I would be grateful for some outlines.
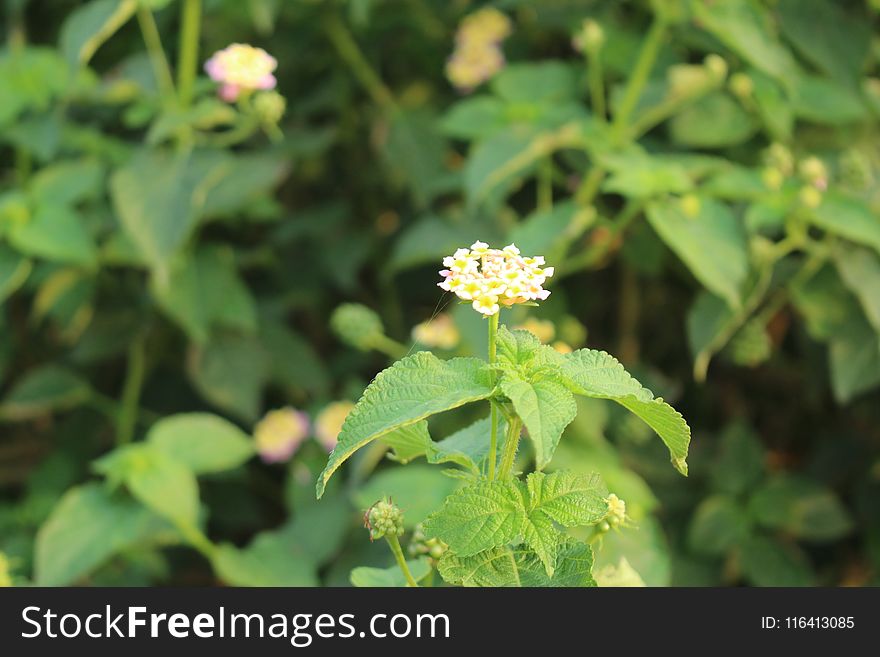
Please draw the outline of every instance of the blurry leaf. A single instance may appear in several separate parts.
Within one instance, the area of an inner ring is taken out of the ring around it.
[[[763,197],[767,192],[767,188],[759,171],[745,167],[734,165],[721,169],[705,181],[702,187],[702,193],[726,200],[750,200]]]
[[[154,278],[151,286],[158,305],[180,325],[194,342],[203,343],[209,338],[213,327],[234,329],[251,334],[257,330],[256,306],[250,291],[240,277],[236,267],[235,256],[231,249],[217,246],[205,245],[171,271],[170,280],[164,283]]]
[[[699,25],[711,33],[740,56],[757,68],[776,78],[784,84],[790,81],[797,72],[797,65],[789,52],[774,36],[770,31],[770,21],[761,6],[746,0],[717,0],[711,3],[692,3],[694,13]]]
[[[704,96],[675,115],[668,124],[671,141],[680,145],[696,148],[720,148],[732,146],[745,142],[753,135],[757,128],[751,116],[729,95],[720,91]]]
[[[803,75],[796,78],[794,93],[794,110],[797,117],[825,125],[844,125],[866,119],[868,115],[867,109],[858,94],[828,79],[814,76]]]
[[[646,198],[669,193],[683,193],[692,189],[693,183],[684,168],[680,165],[641,153],[616,154],[603,158],[603,164],[610,170],[610,176],[603,185],[603,191],[621,194],[629,198]]]
[[[442,361],[429,352],[418,352],[399,361],[379,374],[367,388],[356,407],[345,421],[336,446],[318,482],[316,493],[320,497],[328,480],[344,461],[360,448],[394,430],[420,421],[435,414],[454,409],[467,403],[487,398],[493,392],[484,362],[470,358],[457,358],[447,361]]]
[[[790,475],[778,475],[753,493],[750,503],[750,511],[759,524],[769,529],[780,530],[805,541],[818,542],[834,541],[846,535],[852,530],[853,524],[850,514],[831,490],[814,481],[801,477]]]
[[[869,18],[853,7],[844,8],[832,0],[812,0],[807,11],[802,0],[782,0],[776,5],[783,34],[797,49],[798,53],[832,78],[854,86],[861,75],[864,63],[869,53],[872,32]]]
[[[0,419],[16,421],[34,419],[45,415],[49,412],[67,410],[80,405],[88,400],[92,393],[88,383],[71,371],[56,365],[48,365],[28,372],[19,379],[0,404]]]
[[[93,0],[74,9],[67,17],[61,29],[59,48],[72,66],[79,66],[87,64],[99,47],[105,42],[134,15],[138,7],[138,0]]]
[[[823,229],[851,240],[872,247],[880,253],[880,218],[862,201],[856,197],[837,192],[829,192],[824,197],[821,205],[812,212],[810,217],[813,223]]]
[[[73,488],[66,492],[38,532],[35,550],[35,584],[52,587],[71,585],[90,573],[113,555],[130,547],[142,546],[166,528],[164,523],[148,510],[125,495],[113,494],[100,484],[93,483]]]
[[[425,110],[395,112],[391,117],[387,141],[383,144],[383,153],[391,168],[408,183],[418,204],[423,207],[431,201],[438,191],[437,183],[446,173],[444,162],[446,154],[446,144],[437,127],[437,120],[433,113]]]
[[[73,205],[85,200],[94,198],[103,192],[105,181],[105,171],[100,162],[92,158],[82,158],[84,159],[58,162],[39,170],[30,180],[29,192],[34,202],[68,206]]]
[[[880,334],[880,256],[870,250],[856,247],[837,248],[834,257],[834,261],[842,281],[853,294],[858,298],[866,317],[876,331]]]
[[[370,567],[359,567],[352,570],[350,577],[351,584],[356,587],[380,588],[385,587],[407,587],[407,582],[398,565],[383,569]],[[432,570],[430,560],[424,556],[414,560],[407,561],[407,565],[414,579],[418,582],[428,576]]]
[[[52,99],[66,91],[70,81],[70,75],[63,61],[54,49],[42,47],[27,47],[10,51],[0,52],[0,97],[3,101],[0,105],[0,126],[16,119],[20,114],[29,109],[44,111],[48,110]],[[9,139],[24,139],[20,143],[32,141],[33,136],[31,128],[41,126],[40,132],[47,133],[46,127],[53,125],[53,119],[39,120],[35,117],[30,121],[20,121],[12,135],[3,137]],[[54,135],[44,134],[50,138]],[[30,134],[18,135],[25,132]]]
[[[192,345],[187,362],[187,371],[194,386],[207,401],[247,422],[254,422],[260,414],[262,391],[268,379],[270,370],[270,358],[261,344],[252,337],[226,333],[213,336],[205,345]]]
[[[753,537],[744,543],[740,555],[740,567],[746,580],[753,586],[766,587],[799,587],[814,586],[815,578],[806,555],[798,547],[763,537]]]
[[[20,288],[28,278],[32,268],[31,262],[10,249],[5,245],[0,242],[0,305]]]
[[[734,500],[725,496],[713,496],[702,500],[695,511],[688,528],[688,544],[695,553],[710,556],[722,556],[746,539],[750,533],[750,521],[745,509]]]
[[[66,206],[47,203],[39,204],[29,222],[12,226],[9,230],[8,240],[18,250],[27,254],[49,260],[91,267],[95,265],[97,257],[96,247],[79,214]]]
[[[210,188],[220,182],[225,172],[223,160],[208,157],[177,156],[159,151],[140,151],[123,167],[114,172],[110,180],[110,192],[120,224],[144,258],[160,277],[167,277],[169,261],[193,230]]]
[[[699,213],[691,218],[684,212],[680,199],[668,199],[655,201],[648,205],[647,216],[652,226],[663,240],[685,263],[694,275],[706,288],[725,299],[731,307],[739,307],[741,300],[741,290],[749,271],[749,256],[745,233],[740,221],[727,206],[716,201],[704,198],[699,200]]]
[[[815,339],[824,342],[844,332],[850,324],[859,320],[865,321],[861,316],[861,311],[856,299],[848,291],[840,279],[835,268],[830,266],[825,266],[809,279],[793,286],[791,290],[795,307],[804,318],[809,335]]]
[[[288,174],[290,169],[289,159],[275,152],[235,153],[233,157],[226,151],[203,151],[198,159],[206,165],[217,163],[217,167],[211,170],[201,213],[208,218],[229,216],[239,213],[247,214],[253,212],[254,203],[272,192]]]
[[[383,436],[382,441],[393,450],[393,460],[405,464],[425,454],[428,445],[431,441],[426,420],[393,431]]]
[[[455,223],[434,215],[428,215],[418,219],[404,230],[394,246],[390,261],[391,270],[399,271],[412,267],[429,263],[440,263],[443,257],[452,253],[458,248],[471,244],[487,234],[485,225],[477,222]]]
[[[596,567],[600,568],[609,565],[617,565],[623,556],[640,575],[648,587],[668,586],[671,578],[671,558],[664,534],[659,522],[652,516],[648,516],[638,522],[638,529],[624,528],[619,531],[609,532],[603,536],[602,547],[596,554]]]
[[[629,563],[625,557],[621,557],[617,565],[609,564],[599,570],[594,574],[598,587],[645,587],[646,585],[639,574]]]
[[[362,515],[353,513],[346,495],[335,491],[327,495],[318,503],[313,499],[314,482],[310,481],[307,490],[309,504],[294,505],[294,518],[282,528],[281,532],[305,551],[311,561],[319,565],[328,562],[339,552],[353,524],[352,520],[356,515],[362,526]]]
[[[94,301],[96,293],[96,283],[95,278],[76,268],[59,268],[41,283],[33,300],[32,313],[33,319],[39,322],[49,318],[59,327],[62,339],[69,342],[76,342],[90,323],[94,313]]]
[[[772,138],[782,141],[786,141],[790,138],[793,128],[794,121],[793,110],[785,91],[777,81],[757,71],[750,71],[750,75],[753,85],[753,95],[759,113]]]
[[[238,467],[249,460],[255,453],[253,442],[250,437],[233,424],[217,416],[205,413],[175,414],[164,418],[151,427],[146,441],[157,449],[190,468],[197,475],[221,472]]]
[[[472,140],[485,137],[496,131],[506,127],[505,104],[496,98],[487,96],[477,96],[458,101],[446,114],[442,119],[440,124],[444,133],[454,138]]]
[[[577,83],[577,68],[572,64],[559,61],[546,60],[542,62],[509,64],[490,83],[492,91],[499,97],[509,102],[550,102],[555,103],[576,97]]]
[[[847,403],[858,395],[880,385],[880,337],[870,324],[861,315],[857,315],[840,331],[830,338],[829,354],[832,388],[836,399],[841,403]]]
[[[305,338],[279,322],[265,318],[260,319],[260,340],[267,352],[273,355],[270,365],[271,378],[276,385],[301,393],[305,391],[317,395],[323,395],[329,387],[329,376],[322,361],[311,345]]]
[[[523,253],[544,254],[549,262],[555,262],[554,254],[562,255],[562,250],[568,246],[570,235],[577,234],[594,223],[595,215],[572,201],[564,201],[554,205],[550,210],[534,212],[515,225],[510,234],[509,241],[515,243]]]
[[[175,106],[165,110],[150,127],[146,137],[146,143],[153,145],[157,144],[173,136],[183,128],[195,128],[201,130],[210,130],[217,127],[233,125],[238,115],[235,109],[228,104],[216,98],[204,98],[196,102],[192,107],[185,110]]]
[[[365,510],[384,497],[390,497],[404,512],[404,524],[407,529],[411,529],[440,507],[445,499],[461,484],[457,481],[444,475],[441,469],[426,465],[417,464],[404,467],[394,467],[381,471],[373,476],[353,494],[353,502],[360,509]]]
[[[281,533],[275,532],[266,532],[258,535],[246,548],[239,548],[227,543],[221,544],[214,554],[212,563],[218,577],[225,583],[232,586],[249,587],[302,587],[318,585],[316,567],[308,554],[297,544]]]
[[[537,161],[541,156],[533,146],[533,136],[530,132],[516,131],[503,131],[474,144],[469,154],[464,170],[464,189],[470,205],[477,206],[484,202],[495,204],[507,194],[513,187],[533,170]]]
[[[715,461],[711,466],[710,477],[714,489],[731,495],[740,495],[754,489],[765,477],[765,450],[755,434],[747,425],[738,423],[729,426],[721,433],[719,448]]]

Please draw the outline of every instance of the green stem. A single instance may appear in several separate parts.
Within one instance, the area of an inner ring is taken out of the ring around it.
[[[178,90],[181,107],[187,108],[192,101],[198,64],[201,14],[201,0],[183,0],[181,15],[180,51],[178,63]]]
[[[511,476],[512,471],[518,449],[522,427],[522,420],[515,415],[508,420],[508,429],[501,463],[499,473],[499,479],[503,479]]]
[[[175,91],[172,73],[161,42],[161,38],[152,12],[144,6],[140,6],[137,16],[142,35],[159,89],[164,99],[170,104],[175,98]]]
[[[134,436],[134,431],[139,411],[139,403],[145,377],[145,363],[146,357],[145,338],[143,334],[137,337],[131,345],[128,354],[128,367],[122,393],[120,407],[117,417],[117,444],[125,444],[131,442]]]
[[[495,479],[496,473],[497,449],[497,407],[495,403],[490,401],[491,416],[490,417],[490,441],[488,457],[488,476],[489,480]],[[497,334],[500,316],[500,312],[493,315],[489,318],[488,351],[489,361],[490,365],[494,365],[497,359]],[[494,371],[493,373],[493,385],[494,383]]]
[[[654,65],[667,32],[668,22],[664,15],[655,15],[638,57],[636,64],[629,78],[625,89],[623,98],[614,116],[612,131],[612,141],[618,142],[625,136],[630,118],[637,105]]]
[[[325,20],[324,26],[328,36],[339,54],[347,64],[358,81],[370,95],[376,104],[390,110],[397,110],[397,105],[392,93],[368,61],[348,29],[336,15]]]
[[[600,49],[596,48],[588,52],[587,56],[588,70],[588,80],[591,103],[593,114],[604,122],[607,118],[607,111],[605,99],[604,81],[603,70],[600,53]]]
[[[393,534],[386,534],[385,537],[398,565],[402,572],[407,582],[408,587],[418,588],[418,584],[412,575],[406,561],[397,536]]]
[[[540,164],[538,175],[538,197],[537,206],[540,211],[545,212],[552,210],[553,206],[553,180],[554,166],[552,156],[548,155]]]
[[[388,336],[383,335],[376,337],[372,344],[374,349],[394,359],[399,359],[405,357],[408,352],[407,347]]]

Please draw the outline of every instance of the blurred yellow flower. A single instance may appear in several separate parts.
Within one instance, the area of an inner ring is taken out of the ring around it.
[[[553,349],[562,354],[567,354],[573,352],[573,348],[565,342],[561,341],[557,341],[552,344]]]
[[[346,400],[329,403],[316,417],[314,422],[315,432],[315,436],[322,446],[329,452],[334,448],[338,440],[338,436],[341,431],[344,421],[355,405],[351,402]]]
[[[277,60],[262,49],[245,44],[234,43],[226,48],[216,52],[205,64],[205,69],[212,80],[221,83],[220,97],[229,102],[234,102],[242,92],[274,89],[278,81],[273,74],[277,66]]]
[[[265,463],[283,462],[290,459],[308,435],[309,431],[309,420],[306,414],[289,407],[271,411],[254,427],[254,438],[257,451]]]
[[[460,340],[460,334],[450,315],[444,313],[417,325],[412,330],[412,338],[420,344],[430,348],[451,349],[455,348]]]
[[[461,22],[456,34],[456,47],[446,64],[446,74],[451,83],[461,91],[467,92],[493,77],[504,67],[505,59],[500,47],[501,42],[511,33],[511,21],[505,14],[493,8],[485,8],[467,16]]]
[[[512,30],[512,24],[509,18],[503,13],[493,8],[489,7],[477,11],[465,17],[461,22],[455,37],[459,43],[499,43],[510,35]]]

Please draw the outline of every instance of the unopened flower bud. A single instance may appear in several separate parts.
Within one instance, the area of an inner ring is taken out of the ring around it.
[[[598,22],[593,19],[587,19],[583,21],[580,30],[574,35],[573,44],[576,50],[580,52],[593,53],[598,51],[604,43],[605,39],[604,31]]]
[[[606,520],[611,527],[616,527],[623,523],[626,519],[626,503],[615,494],[611,494],[606,498],[606,502],[608,505],[608,513],[606,517]]]
[[[342,341],[360,350],[369,351],[384,335],[384,327],[380,318],[375,312],[360,304],[342,304],[335,310],[330,320],[331,328]]]
[[[399,507],[394,504],[390,499],[382,499],[369,508],[365,514],[365,526],[370,532],[371,540],[381,539],[387,535],[396,536],[400,536],[404,533],[403,514]]]
[[[722,57],[716,54],[709,54],[704,60],[704,65],[711,75],[714,81],[719,84],[723,82],[726,79],[728,71],[728,64]]]
[[[765,152],[765,157],[768,165],[776,168],[785,176],[792,175],[794,168],[794,158],[790,150],[785,146],[777,142],[772,144]]]
[[[286,100],[282,95],[275,91],[260,92],[254,97],[253,104],[254,111],[261,123],[268,125],[277,125],[284,115],[286,108]]]
[[[826,166],[819,158],[811,156],[801,161],[798,168],[800,176],[820,191],[827,189],[828,179],[828,171]]]
[[[742,72],[738,72],[731,76],[729,83],[729,88],[734,95],[741,99],[746,99],[751,97],[754,91],[754,84],[750,76]]]
[[[688,218],[693,219],[699,216],[701,209],[701,201],[695,194],[685,194],[680,201],[681,212]]]
[[[784,181],[784,177],[781,171],[774,167],[767,167],[762,172],[762,180],[767,188],[773,191],[777,191],[781,188]]]
[[[817,208],[822,202],[822,193],[812,185],[808,185],[801,188],[798,196],[801,204],[808,208],[813,209]]]

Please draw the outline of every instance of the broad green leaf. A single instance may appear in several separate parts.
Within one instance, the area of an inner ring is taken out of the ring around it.
[[[654,398],[653,394],[632,377],[617,360],[605,352],[582,349],[565,356],[563,370],[567,387],[576,394],[615,401],[639,417],[657,433],[669,449],[674,467],[683,474],[687,475],[686,459],[690,440],[690,429],[682,416],[660,398]]]
[[[93,483],[72,488],[65,493],[38,532],[35,550],[35,583],[39,586],[68,586],[86,576],[115,554],[128,548],[142,546],[167,530],[167,525],[152,513],[126,495],[111,493],[104,485]]]
[[[491,82],[491,89],[499,97],[509,102],[534,102],[539,101],[555,103],[573,98],[576,94],[577,84],[577,67],[566,62],[547,60],[541,62],[513,64],[505,67]]]
[[[858,315],[853,317],[843,329],[830,338],[829,353],[831,383],[835,398],[842,403],[847,403],[858,395],[876,387],[880,382],[880,336],[862,315]]]
[[[529,496],[529,508],[531,512],[538,511],[564,527],[591,526],[602,520],[608,514],[608,505],[606,501],[608,491],[602,479],[596,474],[578,474],[566,471],[558,471],[550,474],[535,472],[528,475],[526,483]]]
[[[579,234],[595,222],[595,214],[571,201],[563,201],[555,204],[551,210],[538,211],[526,217],[515,226],[510,234],[509,241],[514,242],[525,254],[541,254],[546,256],[548,262],[555,262],[569,243],[570,235]]]
[[[479,239],[486,239],[489,231],[494,229],[479,221],[462,221],[454,222],[435,215],[427,215],[419,218],[405,230],[395,244],[390,259],[389,266],[392,271],[399,271],[424,264],[441,262],[443,257],[452,253],[458,248],[471,244]]]
[[[766,465],[765,466],[766,454],[764,448],[751,428],[742,422],[731,425],[724,430],[720,437],[718,453],[710,471],[712,487],[716,490],[731,495],[740,495],[754,489],[765,477]]]
[[[441,506],[448,495],[452,494],[460,485],[459,481],[445,475],[441,469],[422,464],[403,467],[395,467],[380,471],[354,492],[352,498],[355,505],[362,510],[366,510],[381,498],[391,498],[404,512],[404,525],[408,530],[413,528]]]
[[[719,495],[703,499],[696,509],[688,527],[688,544],[695,553],[710,556],[723,556],[750,536],[751,523],[746,511],[738,502],[728,497]]]
[[[676,199],[666,199],[653,202],[648,205],[647,216],[652,226],[663,240],[684,262],[699,281],[709,290],[722,297],[733,307],[739,306],[741,299],[741,290],[749,271],[749,255],[745,231],[740,221],[725,204],[706,198],[700,198],[698,214],[691,217],[684,211],[681,201]]]
[[[837,249],[834,255],[834,263],[842,281],[856,297],[861,305],[866,317],[876,332],[880,333],[880,257],[873,251],[850,246],[851,247]]]
[[[811,0],[808,12],[802,0],[781,0],[776,7],[783,35],[794,45],[800,55],[832,78],[846,82],[853,87],[861,75],[866,58],[869,54],[872,30],[870,20],[853,6],[845,9],[832,0]]]
[[[61,29],[59,48],[73,67],[87,64],[100,46],[116,33],[137,11],[139,0],[92,0],[78,7],[66,18]]]
[[[193,230],[211,187],[220,183],[225,175],[226,164],[222,158],[211,158],[210,154],[174,155],[160,151],[143,150],[139,152],[123,167],[114,172],[110,180],[110,191],[116,213],[121,226],[143,257],[162,279],[168,276],[169,261]]]
[[[491,425],[491,418],[486,417],[454,433],[441,441],[429,443],[427,451],[427,461],[432,464],[454,463],[470,470],[476,474],[481,473],[482,465],[488,455]],[[499,417],[498,428],[498,436],[504,436],[505,426],[503,419]]]
[[[203,246],[198,251],[171,270],[170,280],[164,282],[156,276],[152,281],[152,293],[160,307],[183,328],[194,342],[203,343],[209,339],[213,327],[221,327],[253,334],[257,327],[256,306],[252,294],[240,277],[236,268],[234,253],[230,249],[214,246]]]
[[[80,159],[57,162],[38,171],[29,182],[29,194],[34,201],[66,206],[73,205],[88,199],[93,199],[103,192],[105,181],[105,170],[98,159],[90,157]]]
[[[560,383],[550,379],[539,380],[532,383],[506,373],[501,380],[501,389],[513,404],[515,410],[522,420],[535,447],[536,466],[540,471],[550,462],[564,430],[570,424],[577,414],[577,408],[572,394]]]
[[[847,290],[835,268],[831,266],[825,266],[809,279],[791,286],[792,299],[796,308],[805,321],[808,334],[815,339],[824,342],[845,334],[850,326],[858,322],[866,322],[861,312],[857,299]]]
[[[224,332],[214,336],[205,345],[192,345],[187,361],[187,373],[195,388],[207,401],[247,422],[255,422],[260,413],[262,392],[270,376],[270,357],[261,343],[255,337]]]
[[[42,203],[37,206],[31,219],[27,222],[10,227],[8,235],[9,242],[18,250],[29,255],[54,261],[92,267],[96,264],[97,252],[93,239],[83,224],[82,216],[68,207],[51,203]]]
[[[794,125],[794,115],[792,106],[785,90],[778,81],[756,70],[751,70],[749,74],[753,83],[753,95],[758,112],[771,137],[781,141],[789,141]]]
[[[526,502],[523,489],[511,480],[481,482],[460,489],[447,498],[441,510],[428,517],[424,524],[426,535],[438,537],[446,543],[451,551],[462,558],[508,544],[522,534],[526,521]]]
[[[705,96],[676,114],[669,123],[669,132],[672,142],[684,146],[695,148],[722,148],[737,145],[746,141],[756,132],[757,126],[751,115],[727,93],[715,92]]]
[[[231,586],[252,587],[312,587],[318,585],[317,568],[307,552],[300,546],[279,532],[266,532],[259,535],[245,548],[238,548],[230,544],[221,544],[213,555],[212,564],[217,575],[223,582]]]
[[[710,360],[724,345],[719,344],[733,319],[735,319],[735,313],[723,299],[703,289],[697,296],[688,313],[687,320],[687,329],[688,341],[694,360],[694,376],[696,380],[701,382],[705,380],[708,367]]]
[[[106,476],[111,484],[124,483],[133,496],[154,512],[172,522],[179,527],[192,528],[197,526],[199,507],[199,497],[198,484],[194,473],[188,466],[162,451],[157,446],[145,443],[137,443],[118,448],[95,462],[94,466],[96,471]]]
[[[305,391],[317,396],[324,395],[330,384],[327,369],[312,345],[304,337],[281,322],[263,315],[259,321],[260,341],[269,354],[274,355],[270,364],[271,380],[292,395],[300,395]]]
[[[389,166],[398,177],[406,181],[419,205],[425,208],[440,189],[438,183],[442,182],[446,173],[444,162],[446,155],[446,144],[436,125],[438,120],[431,111],[422,110],[394,112],[390,121],[387,140],[383,145],[383,153]]]
[[[146,143],[154,145],[172,137],[182,129],[187,128],[194,128],[206,131],[220,127],[234,125],[238,115],[233,107],[217,98],[205,98],[198,101],[191,107],[184,110],[175,105],[165,109],[158,117],[150,127],[145,139]]]
[[[10,249],[5,244],[0,244],[0,305],[21,287],[27,279],[31,271],[32,267],[31,262],[17,253]]]
[[[428,429],[427,420],[389,432],[381,440],[392,449],[392,459],[405,465],[414,459],[425,455],[429,445],[432,441]]]
[[[49,365],[28,372],[17,382],[0,403],[0,419],[18,421],[39,418],[53,411],[61,411],[70,409],[80,405],[89,399],[92,393],[88,383],[73,372],[61,366]]]
[[[755,67],[771,75],[786,84],[797,72],[798,68],[791,54],[773,35],[770,30],[769,20],[758,5],[747,0],[718,0],[711,3],[692,3],[693,10],[700,27],[710,32],[723,43]]]
[[[589,545],[569,540],[558,547],[553,577],[549,576],[537,555],[531,550],[500,547],[467,557],[462,557],[451,552],[445,553],[438,564],[439,571],[446,582],[467,587],[592,587],[597,585],[592,575],[593,555]]]
[[[853,521],[848,511],[832,491],[818,483],[805,478],[788,475],[777,475],[754,493],[750,501],[750,511],[759,524],[769,529],[780,530],[802,540],[814,542],[827,542],[836,540],[848,534],[853,529]]]
[[[835,126],[851,124],[868,118],[868,109],[858,93],[851,90],[833,80],[816,76],[802,75],[797,77],[794,90],[793,107],[796,116],[818,124]]]
[[[678,163],[668,161],[639,152],[629,152],[627,153],[610,155],[603,158],[603,164],[610,170],[610,175],[602,187],[604,191],[621,194],[629,198],[650,198],[658,195],[684,193],[693,189],[693,182],[684,167]]]
[[[356,587],[377,588],[400,588],[408,586],[406,580],[398,565],[387,568],[359,567],[352,570],[350,577],[351,584]],[[417,559],[407,561],[407,565],[414,579],[419,582],[430,574],[432,568],[429,558],[421,557]]]
[[[333,559],[344,545],[346,539],[352,528],[353,520],[362,526],[363,518],[362,511],[354,514],[347,495],[341,492],[333,492],[317,503],[312,496],[313,485],[304,484],[302,488],[304,501],[300,503],[292,503],[294,515],[279,531],[304,550],[310,560],[319,565],[323,565]]]
[[[442,119],[440,124],[443,132],[451,137],[462,139],[475,139],[484,137],[506,126],[505,107],[503,102],[496,98],[485,96],[479,96],[459,101],[450,109]]]
[[[794,544],[787,544],[767,537],[752,537],[742,545],[739,561],[744,578],[753,586],[766,587],[803,587],[815,585],[815,576],[806,555]]]
[[[355,408],[347,418],[339,436],[339,441],[317,483],[316,491],[318,498],[322,495],[327,482],[338,467],[359,448],[395,430],[423,420],[432,415],[459,407],[467,403],[489,397],[492,392],[489,374],[483,362],[477,359],[463,358],[442,361],[429,352],[419,352],[401,360],[379,374],[366,390]]]
[[[28,46],[19,48],[4,49],[0,54],[0,95],[3,99],[0,109],[0,126],[11,122],[28,109],[47,113],[53,100],[68,90],[71,80],[68,68],[54,48]],[[5,138],[22,146],[27,150],[51,157],[54,146],[56,121],[35,117],[29,120],[19,120],[14,131],[5,131]]]
[[[156,423],[150,430],[147,436],[147,442],[174,459],[184,464],[196,474],[205,474],[221,472],[238,467],[250,459],[255,452],[252,440],[236,426],[220,417],[205,413],[190,413],[169,416]]]

